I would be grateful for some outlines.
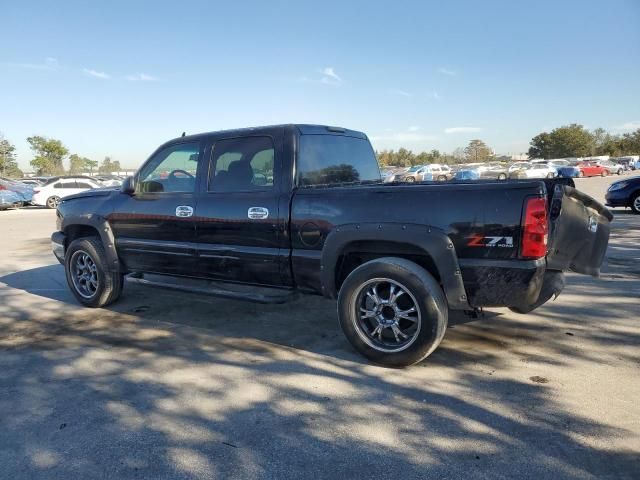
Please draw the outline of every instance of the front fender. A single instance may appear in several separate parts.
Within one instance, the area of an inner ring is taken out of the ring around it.
[[[338,292],[336,281],[336,270],[338,259],[348,244],[358,241],[383,241],[409,244],[421,250],[432,259],[438,271],[443,290],[446,296],[449,308],[459,310],[467,310],[471,308],[468,302],[454,245],[446,234],[440,229],[429,226],[414,224],[384,223],[363,223],[359,224],[347,224],[335,227],[328,235],[325,241],[321,258],[321,282],[323,295],[336,299]]]
[[[117,254],[113,232],[107,220],[103,216],[96,214],[80,214],[82,215],[66,214],[62,220],[60,228],[61,232],[67,232],[67,229],[77,226],[86,226],[91,227],[97,231],[104,247],[105,251],[107,264],[112,272],[119,272],[121,268],[120,262]],[[67,242],[69,242],[69,237],[67,234]],[[66,244],[65,249],[69,246]]]

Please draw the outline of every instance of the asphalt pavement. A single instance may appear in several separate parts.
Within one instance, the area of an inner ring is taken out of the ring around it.
[[[506,309],[491,309],[479,320],[455,313],[440,349],[420,364],[403,370],[374,367],[353,351],[338,328],[334,302],[308,295],[284,306],[266,306],[127,285],[121,301],[106,309],[82,309],[67,289],[63,269],[50,253],[49,235],[55,229],[55,211],[31,208],[0,213],[0,479],[52,478],[161,479],[256,478],[337,478],[640,479],[640,217],[617,209],[604,271],[599,279],[570,274],[561,297],[528,315],[517,315]],[[600,200],[614,178],[577,179],[578,187]]]

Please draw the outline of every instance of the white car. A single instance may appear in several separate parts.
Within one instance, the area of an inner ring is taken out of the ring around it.
[[[71,195],[83,192],[90,189],[99,188],[104,188],[104,186],[91,179],[83,177],[55,177],[50,179],[43,186],[34,188],[32,203],[35,205],[45,206],[48,208],[56,208],[62,199]]]
[[[531,165],[529,162],[516,162],[509,165],[508,170],[509,173],[519,170],[527,168]]]
[[[533,163],[528,166],[521,168],[517,171],[519,178],[553,178],[557,176],[557,170],[556,168],[545,163]]]

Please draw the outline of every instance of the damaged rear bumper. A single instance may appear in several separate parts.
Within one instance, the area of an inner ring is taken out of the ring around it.
[[[533,310],[561,292],[564,287],[564,274],[560,271],[547,270],[547,260],[543,259],[525,261],[519,260],[503,260],[463,259],[459,260],[465,288],[471,307],[510,307],[516,310],[529,311]]]

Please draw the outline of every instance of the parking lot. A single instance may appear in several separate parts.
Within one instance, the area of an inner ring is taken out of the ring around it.
[[[563,295],[528,315],[517,315],[506,309],[491,309],[480,320],[453,313],[443,344],[420,365],[401,370],[372,366],[351,349],[338,327],[334,302],[316,297],[302,297],[288,306],[257,305],[127,285],[122,300],[106,310],[81,309],[67,288],[63,268],[51,254],[49,236],[55,228],[55,211],[31,208],[0,213],[2,256],[0,278],[0,478],[485,478],[581,478],[638,479],[640,470],[640,217],[617,209],[603,274],[599,279],[569,274]],[[577,186],[603,203],[606,186],[620,177],[576,179]]]

